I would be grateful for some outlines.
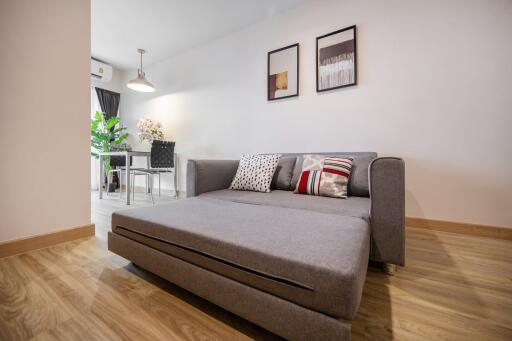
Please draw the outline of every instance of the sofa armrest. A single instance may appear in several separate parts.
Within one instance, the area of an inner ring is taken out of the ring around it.
[[[371,259],[375,261],[395,264],[404,266],[405,260],[405,167],[404,162],[401,158],[387,157],[373,159],[369,167],[369,182],[371,205],[370,211],[371,229]]]
[[[193,197],[205,192],[225,189],[229,187],[235,175],[238,168],[239,160],[188,160],[187,167],[186,192],[187,197]]]

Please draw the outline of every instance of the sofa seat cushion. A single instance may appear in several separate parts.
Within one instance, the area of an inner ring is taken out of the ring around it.
[[[275,190],[269,193],[247,192],[235,191],[227,189],[223,190],[202,193],[199,197],[207,197],[242,203],[258,205],[267,205],[279,207],[291,208],[321,212],[322,213],[335,214],[363,219],[369,222],[370,199],[366,197],[349,197],[343,200],[334,198],[296,194],[290,191]]]
[[[369,255],[370,235],[368,223],[362,219],[313,211],[261,205],[254,205],[202,197],[196,197],[162,205],[118,211],[112,215],[112,228],[114,232],[209,270],[306,307],[340,318],[353,319],[360,301],[366,273]]]

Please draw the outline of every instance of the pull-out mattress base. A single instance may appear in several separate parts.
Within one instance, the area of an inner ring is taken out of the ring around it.
[[[115,233],[109,231],[108,240],[108,249],[113,252],[131,261],[145,269],[213,303],[272,332],[289,340],[350,340],[350,322],[328,316],[233,280],[182,260]]]
[[[315,311],[346,320],[351,320],[355,317],[362,294],[370,250],[370,234],[368,222],[363,219],[290,208],[231,202],[217,199],[199,197],[182,200],[167,204],[114,212],[112,216],[112,232],[189,263]]]

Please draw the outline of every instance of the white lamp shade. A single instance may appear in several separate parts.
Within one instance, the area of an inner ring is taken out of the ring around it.
[[[153,92],[155,91],[154,87],[150,82],[146,80],[143,73],[139,73],[137,77],[133,79],[128,82],[127,87],[133,90],[141,92]]]

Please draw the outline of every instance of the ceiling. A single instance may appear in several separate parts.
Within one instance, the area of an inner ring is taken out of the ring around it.
[[[92,0],[92,56],[121,69],[137,68],[139,60],[136,48],[144,48],[147,52],[144,57],[144,65],[149,65],[180,53],[194,47],[208,42],[295,6],[305,0]]]

